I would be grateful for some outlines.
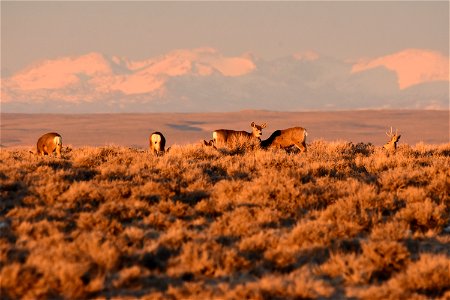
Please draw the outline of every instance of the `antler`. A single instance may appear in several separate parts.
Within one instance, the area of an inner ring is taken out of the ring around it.
[[[391,131],[386,132],[386,135],[391,139],[395,137],[399,137],[398,133],[398,129],[397,128],[394,135],[394,133],[391,125],[390,130]]]
[[[391,125],[390,130],[390,132],[386,132],[386,135],[390,138],[392,138],[393,134],[393,130]]]

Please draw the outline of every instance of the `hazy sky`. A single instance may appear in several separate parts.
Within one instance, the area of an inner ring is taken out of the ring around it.
[[[225,55],[240,55],[248,51],[258,57],[269,60],[308,50],[312,50],[324,55],[340,59],[355,59],[381,56],[408,48],[416,48],[436,50],[447,56],[449,47],[449,5],[447,1],[356,2],[350,1],[320,2],[149,2],[103,1],[67,2],[39,1],[24,2],[12,1],[1,1],[1,50],[2,76],[9,75],[38,60],[70,55],[79,55],[91,52],[122,56],[132,59],[142,59],[163,54],[175,49],[187,49],[207,46],[215,48]]]

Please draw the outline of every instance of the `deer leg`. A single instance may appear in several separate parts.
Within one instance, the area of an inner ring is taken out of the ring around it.
[[[61,146],[57,146],[56,149],[56,156],[59,158],[61,158]]]
[[[304,152],[307,152],[307,148],[305,140],[304,142],[303,140],[302,144],[301,144],[304,149]]]
[[[307,151],[306,144],[307,143],[303,142],[298,144],[296,142],[295,146],[302,152],[306,152]]]

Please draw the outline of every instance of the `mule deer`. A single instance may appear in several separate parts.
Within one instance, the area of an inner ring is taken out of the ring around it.
[[[260,140],[260,138],[262,135],[262,129],[266,128],[267,124],[265,123],[258,125],[253,122],[249,125],[253,128],[251,133],[244,131],[239,131],[224,129],[215,130],[213,133],[213,139],[209,142],[204,141],[205,145],[217,147],[218,145],[222,145],[229,146],[233,141],[244,140],[249,140],[253,138]]]
[[[306,142],[307,130],[301,127],[292,127],[294,128],[289,128],[282,130],[277,130],[272,133],[268,139],[261,141],[261,148],[273,148],[286,149],[295,146],[302,152],[307,152]]]
[[[56,156],[60,158],[61,156],[62,140],[62,136],[57,133],[53,132],[42,135],[38,140],[37,143],[37,154],[40,155],[48,155],[52,154],[56,151]]]
[[[389,132],[386,132],[386,134],[390,139],[390,141],[386,143],[383,147],[385,149],[391,151],[395,151],[397,148],[397,144],[401,136],[402,135],[398,135],[397,128],[395,134],[393,132],[392,127],[391,127]]]
[[[165,153],[165,148],[166,140],[162,133],[158,132],[154,132],[150,135],[149,140],[149,149],[151,153],[157,155],[157,156],[161,155]]]

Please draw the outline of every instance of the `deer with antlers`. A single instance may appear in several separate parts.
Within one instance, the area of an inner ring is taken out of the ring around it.
[[[396,151],[397,147],[397,144],[401,136],[400,134],[399,136],[397,129],[396,130],[394,135],[393,131],[392,127],[391,127],[389,132],[386,132],[386,134],[390,139],[390,141],[386,143],[383,147],[385,149],[391,151]]]

